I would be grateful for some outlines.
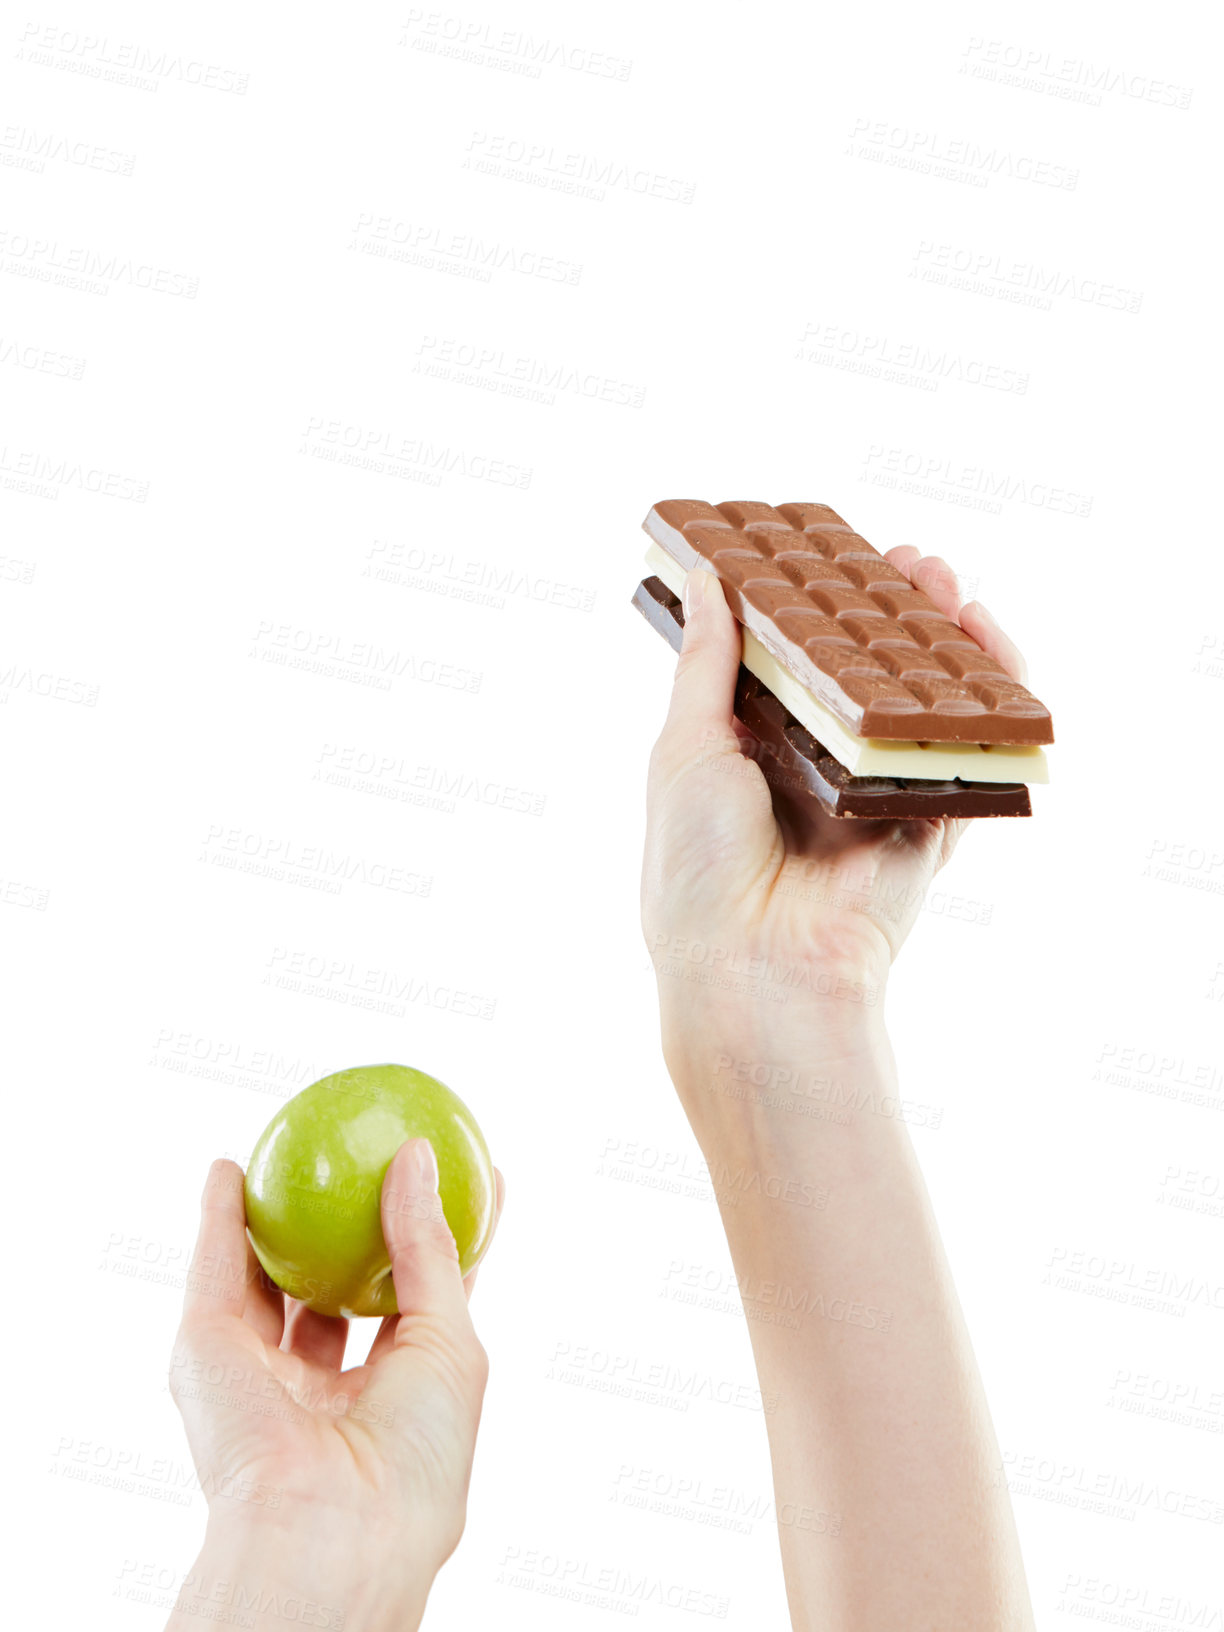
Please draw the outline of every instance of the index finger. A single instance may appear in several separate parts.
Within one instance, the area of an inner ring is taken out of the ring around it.
[[[960,607],[957,578],[943,558],[935,556],[924,557],[912,546],[897,546],[886,553],[885,559],[905,574],[915,586],[929,597],[941,612],[958,622],[977,644],[1004,667],[1011,676],[1024,685],[1027,681],[1027,665],[1021,651],[978,600]]]
[[[961,627],[990,655],[1000,662],[1011,676],[1022,684],[1026,684],[1028,675],[1027,664],[1020,650],[999,626],[993,617],[980,602],[975,601],[961,608],[959,620]]]

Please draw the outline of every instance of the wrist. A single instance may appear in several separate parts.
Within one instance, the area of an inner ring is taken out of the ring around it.
[[[359,1530],[330,1509],[241,1519],[210,1517],[202,1551],[183,1583],[166,1632],[182,1632],[206,1622],[238,1624],[252,1632],[285,1632],[286,1626],[311,1627],[327,1632],[411,1632],[419,1626],[430,1587],[440,1565],[414,1553],[410,1535],[380,1536],[364,1523]]]
[[[822,997],[788,994],[785,1000],[749,1000],[661,976],[659,982],[662,1045],[666,1064],[700,1144],[740,1141],[752,1130],[777,1122],[790,1128],[799,1118],[808,1130],[824,1122],[846,1123],[845,1107],[854,1100],[854,1084],[891,1082],[896,1070],[885,1028],[883,989],[849,969],[837,975],[826,969],[831,989]]]
[[[866,1011],[881,1009],[891,959],[887,943],[878,933],[867,935],[857,923],[853,934],[836,938],[827,928],[818,939],[797,946],[750,934],[704,934],[697,930],[656,929],[646,937],[662,1004],[689,1008],[703,1003],[724,1009],[745,1023],[800,1023],[839,1032],[860,1026]]]

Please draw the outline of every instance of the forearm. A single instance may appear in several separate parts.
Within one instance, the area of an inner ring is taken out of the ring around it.
[[[307,1517],[273,1525],[209,1524],[205,1545],[183,1584],[165,1632],[198,1632],[202,1624],[241,1626],[252,1632],[286,1632],[286,1628],[316,1627],[326,1632],[412,1632],[419,1627],[435,1572],[432,1566],[414,1566],[404,1537],[354,1538],[332,1513],[315,1525]]]
[[[850,991],[838,1002],[802,1008],[798,1001],[695,1014],[692,995],[664,997],[664,1041],[669,1064],[712,1173],[744,1302],[767,1407],[782,1551],[794,1626],[830,1632],[879,1626],[1020,1632],[1032,1625],[1012,1516],[986,1402],[929,1201],[899,1107],[895,1066],[877,1006]]]

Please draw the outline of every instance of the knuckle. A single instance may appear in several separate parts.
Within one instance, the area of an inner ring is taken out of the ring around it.
[[[461,1503],[454,1511],[442,1530],[441,1544],[445,1558],[449,1558],[456,1550],[466,1529],[466,1503]]]
[[[439,1196],[435,1194],[406,1193],[389,1198],[384,1214],[391,1232],[395,1235],[399,1246],[408,1250],[417,1242],[447,1242],[454,1253],[454,1243]]]
[[[707,644],[704,637],[695,633],[686,640],[678,657],[675,672],[675,682],[682,683],[691,670],[703,661]]]
[[[482,1391],[487,1383],[490,1370],[490,1362],[488,1352],[483,1344],[474,1332],[465,1347],[464,1363],[469,1377]]]
[[[678,777],[693,756],[689,751],[684,732],[674,724],[663,731],[651,753],[648,770],[647,793],[653,807],[666,800]]]
[[[433,1259],[441,1259],[458,1264],[458,1252],[451,1232],[444,1219],[440,1221],[431,1220],[407,1246],[407,1250],[414,1264],[423,1264]]]
[[[438,1198],[432,1198],[434,1205],[425,1224],[424,1236],[434,1251],[458,1263],[458,1249],[453,1235]]]
[[[171,1397],[177,1403],[180,1398],[185,1375],[191,1363],[190,1349],[180,1336],[176,1340],[171,1350],[167,1364],[167,1372],[168,1386]]]

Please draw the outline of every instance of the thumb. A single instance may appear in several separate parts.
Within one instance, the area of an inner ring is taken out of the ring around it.
[[[434,1537],[442,1559],[452,1553],[462,1531],[467,1489],[488,1372],[488,1357],[474,1330],[465,1295],[456,1245],[440,1204],[436,1156],[428,1139],[416,1138],[401,1144],[385,1175],[381,1198],[383,1234],[390,1258],[399,1315],[385,1321],[366,1359],[371,1375],[361,1395],[363,1405],[389,1430],[381,1447],[393,1485],[424,1495],[425,1557]]]
[[[406,1141],[397,1152],[385,1174],[381,1195],[381,1219],[400,1316],[440,1317],[470,1324],[456,1244],[444,1213],[439,1193],[437,1160],[429,1139],[418,1138]]]
[[[695,569],[686,575],[683,598],[685,619],[682,648],[676,669],[668,715],[659,743],[661,754],[670,762],[689,761],[695,753],[726,750],[738,753],[739,741],[733,725],[734,694],[743,646],[739,626],[729,608],[719,579],[710,572]]]

